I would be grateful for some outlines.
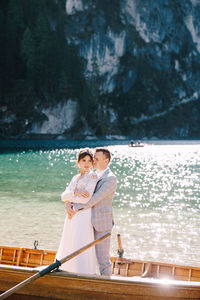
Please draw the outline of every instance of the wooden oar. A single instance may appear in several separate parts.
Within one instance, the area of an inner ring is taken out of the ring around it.
[[[121,239],[120,234],[117,234],[118,244],[118,252],[119,258],[123,258],[124,249],[122,247]]]
[[[28,284],[32,282],[38,278],[43,276],[52,271],[71,259],[80,254],[91,247],[102,241],[111,235],[111,233],[108,233],[100,238],[86,245],[78,250],[67,256],[63,258],[59,261],[58,260],[44,269],[37,273],[20,283],[0,295],[0,299],[5,299],[9,296],[23,287]]]

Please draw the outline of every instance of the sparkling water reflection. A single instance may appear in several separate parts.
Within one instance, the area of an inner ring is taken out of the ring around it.
[[[125,145],[115,145],[109,146],[113,156],[111,168],[118,178],[118,189],[113,204],[114,208],[115,224],[112,237],[112,254],[116,254],[117,245],[116,234],[121,234],[126,257],[133,257],[137,259],[155,260],[195,265],[200,265],[199,259],[200,247],[200,220],[199,216],[200,208],[200,143],[190,144],[190,143],[183,145],[166,144],[162,145],[148,145],[142,148],[132,148]],[[39,240],[40,248],[57,249],[61,235],[65,213],[63,205],[60,201],[60,194],[73,175],[77,173],[75,165],[78,149],[65,149],[49,150],[38,150],[15,152],[5,152],[0,155],[0,199],[1,211],[0,228],[1,244],[32,247],[34,240]]]

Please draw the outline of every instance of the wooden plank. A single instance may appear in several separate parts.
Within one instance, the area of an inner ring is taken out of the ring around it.
[[[0,262],[2,260],[3,250],[3,248],[0,248]]]
[[[172,267],[170,266],[166,266],[160,265],[159,272],[160,272],[159,277],[160,278],[170,278],[168,279],[172,278],[172,272],[173,274],[172,269]]]
[[[17,261],[16,265],[19,266],[20,264],[22,252],[23,249],[21,248],[20,247],[17,259]]]
[[[163,263],[151,262],[136,260],[113,257],[111,258],[113,273],[120,276],[126,276],[130,277],[135,276],[141,276],[145,269],[147,264],[151,263],[151,272],[147,274],[149,277],[160,278],[169,278],[177,280],[183,280],[200,281],[200,268],[196,267],[186,266],[180,266],[171,264]],[[55,259],[56,251],[48,250],[36,249],[13,247],[8,247],[0,246],[0,264],[4,264],[22,266],[35,267],[43,265],[50,265]]]
[[[200,273],[199,269],[192,268],[191,276],[192,277],[190,278],[195,277],[200,279]]]
[[[1,247],[0,254],[1,252],[0,260],[0,264],[11,264],[16,265],[17,261],[18,251],[19,253],[19,248],[15,247]]]
[[[165,285],[154,282],[145,280],[137,281],[122,281],[114,279],[91,278],[88,276],[71,276],[61,272],[57,272],[50,274],[38,279],[38,280],[28,286],[23,288],[20,292],[21,295],[26,295],[42,297],[45,299],[57,299],[80,300],[86,300],[90,299],[94,300],[98,300],[102,299],[107,300],[151,300],[186,300],[190,299],[196,300],[200,298],[200,284],[198,287],[188,286],[181,286]],[[34,273],[25,270],[24,273],[20,270],[13,271],[0,268],[0,289],[6,289],[32,275]]]

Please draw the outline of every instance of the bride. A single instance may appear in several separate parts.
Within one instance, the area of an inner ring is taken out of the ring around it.
[[[62,258],[70,254],[84,246],[94,240],[94,232],[93,227],[91,223],[91,208],[87,209],[81,210],[76,213],[71,219],[66,215],[63,231],[59,247],[56,255],[56,259],[60,260]],[[90,199],[94,191],[98,178],[95,172],[92,172],[91,170],[93,163],[93,155],[89,149],[84,149],[79,152],[77,162],[78,166],[80,170],[80,174],[75,175],[72,179],[70,183],[65,190],[61,195],[61,199],[65,204],[69,202],[80,203],[87,203]],[[96,260],[95,247],[88,248],[89,249],[65,263],[59,269],[66,271],[76,273],[95,274],[97,266]]]

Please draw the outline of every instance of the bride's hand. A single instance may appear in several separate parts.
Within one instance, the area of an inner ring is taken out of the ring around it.
[[[89,192],[85,190],[81,190],[75,189],[74,195],[76,196],[80,196],[85,198],[89,198],[90,196]]]
[[[74,211],[72,207],[73,207],[73,204],[69,202],[68,202],[65,207],[66,207],[66,211],[68,215],[68,219],[71,219],[76,212]]]

